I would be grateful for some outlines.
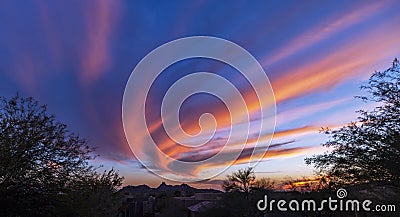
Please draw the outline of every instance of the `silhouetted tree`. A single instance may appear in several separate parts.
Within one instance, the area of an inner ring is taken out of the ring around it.
[[[73,134],[68,132],[66,125],[56,121],[54,116],[47,113],[46,106],[41,106],[31,98],[24,98],[17,95],[10,99],[0,98],[0,207],[2,216],[57,216],[63,216],[62,212],[58,214],[59,210],[76,210],[64,216],[109,216],[95,210],[86,212],[88,208],[96,208],[102,205],[106,208],[111,208],[107,204],[114,194],[116,187],[120,186],[122,179],[114,170],[100,174],[96,172],[94,167],[90,166],[88,161],[93,159],[92,148],[88,145],[87,141]],[[81,201],[78,208],[74,205],[76,201]],[[83,214],[78,213],[81,210]]]
[[[253,184],[252,188],[255,189],[260,189],[271,190],[275,189],[275,181],[274,181],[269,178],[268,178],[262,177],[264,178],[257,179]]]
[[[122,185],[123,178],[113,169],[109,171],[105,171],[101,174],[93,171],[79,178],[72,183],[72,185],[65,189],[65,193],[64,193],[58,197],[65,203],[57,209],[58,216],[98,216],[100,217],[115,216],[118,210],[122,205],[121,201],[122,201],[121,195],[117,194],[118,187]]]
[[[238,191],[246,193],[250,193],[249,192],[255,180],[255,175],[252,167],[248,167],[250,168],[243,169],[237,170],[239,171],[234,172],[230,175],[228,175],[222,186],[224,190],[228,192],[233,191]]]
[[[370,78],[368,84],[361,88],[368,91],[369,96],[359,97],[367,101],[374,102],[378,105],[371,111],[359,111],[360,115],[357,121],[352,123],[337,130],[326,130],[325,132],[330,135],[330,140],[323,145],[332,149],[331,151],[324,154],[305,159],[307,164],[313,164],[319,173],[330,177],[334,184],[348,184],[365,183],[373,181],[384,181],[399,185],[400,177],[400,65],[396,58],[390,68],[381,72],[375,72]]]
[[[275,183],[267,178],[263,178],[256,180],[254,171],[252,167],[249,167],[245,169],[240,169],[230,175],[228,175],[222,186],[226,192],[223,196],[221,200],[217,201],[215,205],[205,213],[205,216],[214,217],[214,216],[223,217],[227,216],[234,217],[248,217],[261,216],[264,214],[260,211],[259,211],[255,205],[260,199],[264,198],[264,194],[272,189],[273,189]]]

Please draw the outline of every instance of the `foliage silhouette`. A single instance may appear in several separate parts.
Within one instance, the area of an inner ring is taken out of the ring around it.
[[[252,167],[249,167],[245,169],[239,169],[238,171],[234,172],[230,175],[228,175],[222,186],[224,190],[228,192],[233,191],[238,191],[246,193],[249,193],[253,184],[254,184],[255,179],[255,175]]]
[[[366,101],[378,104],[372,111],[359,111],[360,116],[357,121],[351,123],[337,130],[326,129],[325,133],[330,135],[330,140],[322,145],[332,149],[332,151],[306,159],[306,163],[314,165],[318,173],[330,177],[333,183],[340,185],[356,184],[374,182],[388,182],[392,184],[399,185],[400,177],[400,68],[399,61],[395,59],[391,67],[385,71],[379,72],[375,72],[370,78],[368,84],[361,87],[369,93],[369,96],[358,97]]]
[[[17,95],[9,99],[2,97],[0,101],[0,208],[3,216],[110,216],[109,211],[113,212],[116,205],[112,202],[116,196],[115,191],[122,183],[122,179],[117,172],[113,170],[99,174],[94,167],[89,165],[89,161],[93,159],[93,149],[89,146],[87,141],[69,132],[66,125],[56,121],[54,116],[48,114],[46,106],[42,106],[32,98],[24,98]]]

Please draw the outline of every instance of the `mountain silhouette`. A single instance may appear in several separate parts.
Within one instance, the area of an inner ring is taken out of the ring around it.
[[[133,186],[126,186],[124,187],[119,191],[124,192],[128,192],[131,194],[159,194],[163,193],[168,194],[174,194],[175,192],[179,192],[183,195],[189,195],[197,193],[221,193],[221,191],[213,189],[201,189],[195,188],[186,184],[176,185],[169,185],[164,182],[162,182],[158,187],[154,188],[152,188],[144,184],[143,185]]]

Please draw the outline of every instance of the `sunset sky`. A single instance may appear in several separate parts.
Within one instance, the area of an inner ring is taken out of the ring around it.
[[[267,154],[255,169],[257,177],[266,176],[275,178],[311,176],[314,168],[304,165],[304,157],[326,151],[320,145],[328,138],[318,132],[323,127],[338,127],[354,120],[357,115],[354,111],[374,107],[353,97],[364,93],[359,88],[373,72],[387,69],[395,57],[400,57],[400,3],[395,1],[298,1],[237,1],[230,3],[203,1],[159,1],[10,1],[0,2],[0,96],[10,97],[18,92],[24,96],[32,96],[48,106],[48,110],[56,116],[59,121],[66,123],[71,131],[89,140],[91,144],[98,147],[96,152],[100,155],[94,163],[108,169],[114,166],[125,178],[125,184],[145,184],[156,186],[164,180],[149,172],[136,160],[125,137],[122,122],[122,102],[125,86],[132,71],[142,58],[160,45],[179,38],[191,36],[212,36],[232,41],[249,51],[260,63],[271,82],[276,101],[276,130]],[[162,150],[177,159],[202,159],[219,150],[228,136],[224,130],[229,123],[229,115],[241,115],[237,113],[229,114],[228,110],[217,98],[204,94],[190,97],[183,105],[180,115],[182,128],[193,135],[199,132],[198,118],[205,112],[214,113],[217,123],[217,132],[207,148],[192,150],[181,149],[167,139],[160,123],[160,107],[163,96],[170,86],[179,79],[194,72],[209,71],[222,76],[234,84],[250,105],[255,100],[253,91],[234,68],[214,60],[198,58],[186,60],[173,64],[158,77],[150,90],[146,106],[150,131]],[[246,155],[242,154],[233,167],[213,179],[196,185],[213,188],[227,174],[237,169],[246,167]],[[221,164],[205,165],[201,168],[186,168],[182,170],[193,175],[194,170],[212,170],[225,165]],[[254,115],[260,108],[256,106],[248,111]],[[252,124],[256,124],[258,118],[252,118]],[[137,137],[141,136],[141,129],[137,129]],[[144,106],[144,102],[137,102],[137,106]],[[139,146],[145,144],[130,144]]]

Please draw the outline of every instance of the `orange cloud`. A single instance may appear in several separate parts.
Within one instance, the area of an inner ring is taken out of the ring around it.
[[[234,165],[243,164],[248,164],[251,160],[256,159],[261,159],[266,160],[276,158],[281,158],[285,157],[285,158],[298,156],[304,154],[309,153],[310,150],[315,149],[315,147],[304,147],[284,148],[269,150],[266,153],[263,146],[258,148],[250,148],[244,149],[240,155],[233,163]],[[204,164],[197,168],[193,168],[192,174],[195,175],[204,170],[212,168],[220,167],[229,166],[231,162],[227,161],[219,160],[221,161],[214,161],[208,162]],[[224,153],[227,155],[227,159],[230,159],[230,153]],[[225,158],[220,158],[223,159]]]
[[[273,138],[278,138],[291,136],[299,134],[310,133],[314,133],[321,129],[321,127],[309,126],[303,126],[305,127],[301,127],[287,130],[279,131],[274,133]]]
[[[279,50],[275,52],[273,56],[266,57],[261,61],[264,66],[269,65],[282,60],[289,56],[308,48],[322,41],[327,39],[341,31],[345,30],[375,14],[380,11],[382,7],[387,6],[384,1],[381,1],[370,4],[364,4],[362,8],[355,10],[350,11],[345,13],[340,11],[340,14],[335,14],[327,19],[317,24],[315,27],[308,30],[302,34],[291,41],[288,42],[286,46]]]
[[[395,56],[398,51],[392,44],[400,44],[400,30],[394,30],[389,34],[386,32],[387,26],[382,26],[369,32],[363,37],[356,41],[351,40],[334,50],[321,60],[317,60],[294,69],[293,71],[283,72],[283,75],[273,81],[272,84],[277,102],[279,102],[310,93],[323,89],[329,89],[344,81],[359,75],[369,76],[372,72],[367,70],[370,66],[384,58],[390,56]],[[381,43],[370,43],[378,40]]]

